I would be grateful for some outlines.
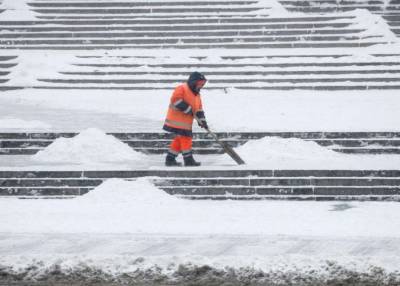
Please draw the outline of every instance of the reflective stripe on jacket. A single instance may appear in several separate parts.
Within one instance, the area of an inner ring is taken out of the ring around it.
[[[194,117],[194,114],[199,111],[202,111],[202,104],[200,95],[192,92],[187,83],[185,83],[180,85],[175,89],[171,98],[166,120],[165,121],[165,125],[172,128],[177,129],[182,129],[186,130],[191,131]],[[178,108],[183,102],[189,106],[185,110],[181,110]]]

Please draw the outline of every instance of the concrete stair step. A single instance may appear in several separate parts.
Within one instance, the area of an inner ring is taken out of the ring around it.
[[[122,20],[145,19],[166,19],[170,20],[173,19],[180,20],[177,18],[184,19],[194,19],[198,20],[213,19],[218,16],[220,18],[233,18],[242,15],[238,13],[234,14],[226,12],[217,14],[212,13],[204,14],[206,13],[198,14],[193,14],[195,13],[184,15],[184,16],[176,14],[169,14],[167,19],[165,14],[115,14],[107,15],[109,14],[76,15],[54,15],[36,16],[36,19],[41,20],[97,20]],[[246,16],[255,18],[259,14],[246,14]],[[269,16],[268,14],[262,14],[263,18]]]
[[[306,187],[310,186],[317,187],[364,187],[362,186],[371,187],[375,186],[382,187],[399,187],[400,183],[400,178],[385,178],[381,179],[359,178],[280,178],[268,177],[266,178],[222,178],[200,178],[202,179],[194,178],[168,179],[167,178],[159,179],[155,179],[153,182],[158,186],[165,188],[174,187],[174,188],[179,187],[185,188],[186,187],[222,187],[226,186],[245,187]],[[19,186],[18,183],[22,180],[6,180],[12,182],[9,186]],[[25,185],[30,186],[30,181]],[[33,183],[39,180],[32,180]],[[44,186],[47,183],[43,182]]]
[[[0,62],[0,68],[3,69],[11,68],[17,65],[17,63],[4,63]]]
[[[315,199],[321,195],[320,199],[323,199],[323,196],[332,196],[333,199],[338,196],[348,197],[357,196],[385,196],[385,199],[389,199],[392,196],[397,196],[395,200],[399,200],[400,188],[389,188],[379,187],[367,188],[349,187],[341,188],[301,187],[296,188],[290,187],[285,188],[279,187],[274,188],[272,187],[235,187],[223,188],[213,187],[175,187],[171,188],[159,187],[168,193],[173,195],[188,196],[200,196],[204,199],[212,199],[213,196],[225,196],[225,199],[229,199],[234,196],[288,196],[293,198],[291,199],[300,199],[304,196],[309,196],[309,199]]]
[[[373,148],[367,147],[369,148],[342,148],[338,147],[340,148],[332,148],[333,151],[335,151],[347,154],[360,154],[358,155],[365,154],[373,154],[378,155],[387,154],[400,154],[400,148],[398,147],[394,148],[390,148],[386,147],[380,148],[379,147]]]
[[[33,12],[45,14],[54,14],[58,15],[75,14],[81,14],[85,15],[90,14],[143,14],[145,15],[157,13],[161,14],[165,14],[169,13],[173,14],[190,13],[198,14],[203,13],[211,13],[216,14],[225,12],[230,13],[240,13],[257,12],[261,8],[247,7],[228,7],[230,6],[222,7],[197,7],[195,8],[182,6],[179,9],[175,8],[135,8],[137,9],[125,8],[121,9],[117,8],[104,8],[100,9],[96,8],[88,9],[75,9],[71,8],[65,9],[31,9]]]
[[[83,32],[92,31],[99,31],[126,30],[155,32],[166,31],[172,32],[185,31],[198,31],[243,30],[275,30],[273,29],[284,30],[296,29],[303,30],[324,29],[343,28],[347,28],[353,23],[331,23],[263,23],[247,24],[213,23],[201,25],[195,24],[170,24],[149,25],[143,24],[144,25],[136,24],[108,24],[113,26],[102,25],[92,26],[81,25],[69,26],[51,26],[43,27],[33,26],[29,27],[12,25],[0,25],[0,29],[5,30],[8,32],[12,31],[31,32],[45,31],[48,32],[64,31],[62,32],[73,31]]]
[[[0,62],[5,61],[7,61],[12,60],[17,58],[17,56],[0,56]],[[2,64],[1,62],[0,64]]]
[[[400,89],[400,85],[386,85],[372,84],[342,85],[338,84],[334,85],[317,85],[289,85],[261,86],[247,85],[237,86],[234,88],[241,90],[275,90],[279,91],[286,90],[313,90],[334,91],[357,90],[396,90]],[[140,90],[166,90],[169,86],[142,86],[138,85],[132,86],[127,85],[113,86],[84,86],[62,85],[39,85],[34,87],[28,86],[30,88],[56,90]],[[27,88],[27,86],[13,86],[9,87],[0,87],[0,90],[15,90]],[[231,87],[229,86],[216,86],[212,87],[208,87],[207,90],[225,90]]]
[[[206,21],[209,20],[219,24],[236,23],[244,24],[245,23],[251,24],[270,23],[309,23],[313,24],[320,23],[332,22],[331,24],[345,23],[349,25],[353,23],[354,16],[314,16],[288,17],[284,18],[280,17],[262,17],[246,16],[224,17],[220,16],[209,19],[196,18],[190,15],[186,15],[191,19],[186,19],[183,14],[179,19],[170,19],[170,17],[160,18],[145,17],[145,18],[125,20],[93,20],[87,21],[71,20],[27,21],[23,20],[15,21],[7,20],[9,21],[0,21],[0,26],[26,26],[27,29],[30,26],[45,25],[50,26],[48,25],[81,26],[97,26],[120,25],[147,25],[156,24],[160,25],[162,24],[166,25],[181,24],[192,24],[194,20],[197,26],[198,23],[211,23]]]
[[[400,14],[398,14],[392,15],[389,14],[381,16],[390,23],[387,24],[392,24],[394,22],[400,22]]]
[[[354,151],[355,149],[364,151],[375,150],[397,150],[399,153],[400,144],[400,140],[309,140],[315,142],[324,147],[332,147],[333,150],[344,150],[342,152],[346,152],[345,150]],[[151,153],[156,153],[156,151],[160,149],[161,153],[167,151],[170,143],[168,140],[160,141],[155,139],[154,141],[143,141],[139,140],[135,141],[122,141],[136,150],[142,150]],[[0,143],[0,148],[4,149],[8,149],[12,148],[17,149],[43,149],[52,143],[52,141],[34,141],[36,140],[24,141],[2,140]],[[197,141],[195,140],[193,144],[194,149],[206,148],[213,153],[221,150],[220,146],[212,140],[206,141],[208,140]],[[247,142],[249,140],[239,140],[232,139],[228,140],[222,140],[233,147],[237,147]],[[373,148],[370,147],[372,144]]]
[[[26,32],[2,33],[2,39],[31,39],[40,38],[44,39],[61,38],[98,38],[102,39],[111,38],[136,38],[140,37],[144,38],[147,37],[158,38],[181,37],[214,37],[218,36],[225,37],[235,37],[239,39],[244,36],[268,36],[272,35],[281,36],[297,36],[322,35],[338,35],[348,37],[347,34],[356,34],[364,31],[360,29],[339,29],[335,30],[238,30],[234,31],[230,30],[226,31],[221,30],[215,31],[195,31],[163,32],[125,32],[127,33],[119,32],[54,32],[50,33],[36,32],[24,33]],[[357,40],[359,37],[355,37]]]
[[[143,170],[141,171],[0,171],[0,196],[18,196],[29,197],[52,196],[76,196],[85,194],[108,178],[117,178],[132,179],[145,176],[160,177],[164,179],[153,179],[155,184],[168,193],[194,199],[229,199],[308,199],[318,200],[329,199],[366,200],[400,200],[400,190],[398,186],[400,178],[400,171],[396,170]]]
[[[293,137],[302,139],[323,140],[388,140],[397,141],[395,140],[400,140],[400,132],[216,132],[217,136],[222,139],[241,140],[259,139],[268,136],[276,136],[284,138],[291,138]],[[75,136],[79,133],[67,132],[58,133],[50,132],[46,133],[14,132],[9,133],[0,133],[0,140],[37,140],[41,141],[52,140],[62,137],[70,138]],[[147,140],[169,140],[174,137],[169,133],[155,133],[147,132],[145,133],[106,133],[124,141]],[[205,132],[198,133],[195,132],[192,137],[196,140],[211,140],[212,138]]]
[[[280,68],[303,67],[350,67],[354,66],[361,67],[365,67],[386,66],[393,67],[400,66],[400,62],[392,61],[360,62],[362,61],[344,62],[340,62],[292,62],[270,63],[264,63],[260,62],[252,63],[220,63],[216,64],[206,63],[189,63],[167,64],[159,63],[161,64],[147,64],[146,66],[149,68],[174,69],[183,69],[185,72],[188,69],[228,68],[242,68],[246,67],[263,68]],[[142,67],[144,64],[121,64],[105,63],[107,64],[99,63],[77,63],[71,65],[81,67],[110,68],[133,68]]]
[[[394,83],[400,81],[400,77],[364,78],[356,78],[352,77],[342,78],[329,78],[324,77],[320,78],[265,78],[243,79],[232,78],[230,79],[214,79],[210,82],[215,85],[224,84],[234,87],[238,86],[238,84],[259,83],[324,83],[328,82],[332,83],[337,82],[359,82],[363,83],[382,82]],[[181,81],[177,79],[38,79],[38,81],[50,83],[77,84],[102,84],[106,85],[111,84],[173,84]]]
[[[262,71],[264,70],[256,71],[207,71],[207,76],[258,76],[265,75],[263,76],[272,75],[336,75],[359,74],[395,74],[400,73],[400,69],[374,69],[370,70],[314,70],[294,71],[288,70],[284,71],[274,70]],[[96,76],[98,79],[102,76],[126,76],[130,75],[135,76],[143,76],[147,75],[156,76],[180,76],[183,80],[187,74],[183,71],[164,71],[144,72],[139,71],[135,72],[115,71],[97,71],[95,72],[59,72],[60,74],[67,75],[92,76]]]
[[[367,178],[371,179],[376,178],[400,178],[400,170],[319,170],[276,170],[254,169],[207,170],[177,168],[179,169],[141,170],[96,170],[72,171],[0,171],[0,179],[12,179],[16,178],[25,179],[45,179],[52,178],[56,180],[68,178],[73,179],[107,179],[112,178],[133,179],[141,177],[180,178],[229,178],[252,177],[273,177],[277,178],[286,177],[307,177],[311,178],[324,177],[348,177]]]
[[[0,184],[1,188],[35,187],[46,187],[50,188],[59,187],[73,187],[84,188],[95,187],[101,184],[104,180],[94,179],[56,179],[58,180],[50,179],[13,179],[7,178],[9,179],[0,179]]]
[[[339,2],[338,1],[326,0],[327,1],[319,0],[304,1],[298,0],[291,0],[293,1],[287,0],[279,0],[279,2],[283,5],[289,5],[306,6],[306,7],[318,5],[335,5],[339,6],[352,5],[360,5],[360,3],[363,5],[381,5],[385,3],[384,1],[377,1],[371,0],[362,2],[358,1],[343,1],[343,0]]]
[[[33,2],[28,2],[28,5],[32,7],[50,7],[59,8],[78,7],[85,8],[92,7],[96,8],[101,7],[152,7],[165,6],[169,7],[174,6],[184,6],[189,7],[196,6],[200,6],[227,5],[225,6],[234,5],[248,5],[257,4],[259,1],[197,1],[193,2],[189,1],[184,2],[182,1],[154,1],[138,2],[134,2],[102,1],[89,2],[81,1],[74,2],[68,1],[62,2],[48,1],[37,1]]]
[[[393,155],[400,154],[400,148],[387,148],[389,147],[382,148],[376,147],[378,148],[331,148],[333,151],[346,154],[359,155]],[[0,148],[0,155],[33,155],[44,149],[42,148]],[[194,148],[194,153],[201,155],[209,155],[222,154],[225,152],[220,148]],[[169,148],[132,148],[136,151],[141,152],[147,154],[166,154]]]
[[[233,147],[236,147],[243,144],[249,140],[258,139],[268,136],[276,136],[286,138],[298,138],[313,141],[323,146],[331,147],[332,150],[339,152],[353,154],[400,154],[400,134],[393,132],[385,133],[367,132],[351,133],[332,133],[310,132],[279,132],[275,133],[218,133],[218,137]],[[52,143],[56,138],[63,137],[70,138],[76,135],[75,133],[66,133],[62,134],[54,133],[0,133],[0,154],[7,155],[23,155],[34,154]],[[153,154],[166,154],[172,136],[167,133],[132,133],[128,134],[120,133],[110,133],[114,136],[130,146],[137,151]],[[197,154],[220,154],[224,151],[205,133],[194,133],[194,149]]]
[[[140,48],[155,49],[196,49],[194,48],[203,49],[221,48],[230,49],[263,49],[261,48],[269,49],[306,48],[353,48],[368,47],[379,44],[387,44],[384,42],[367,42],[363,43],[357,42],[346,42],[314,43],[308,42],[310,43],[289,43],[267,44],[251,44],[247,43],[237,44],[198,44],[194,45],[188,44],[183,45],[177,44],[146,45],[119,45],[121,46],[113,45],[75,45],[71,46],[63,45],[13,45],[10,44],[0,45],[0,49],[39,50],[93,50],[104,49],[108,50],[123,49],[136,49]]]
[[[366,9],[372,12],[380,12],[390,10],[398,10],[398,8],[386,9],[384,9],[380,6],[363,6],[359,5],[361,6],[355,6],[349,7],[345,6],[339,7],[341,6],[331,7],[303,7],[289,6],[285,6],[286,10],[290,12],[315,13],[340,13],[352,11],[356,9]]]
[[[12,196],[25,197],[25,196],[29,197],[46,196],[55,197],[60,196],[58,197],[71,196],[77,196],[85,194],[94,188],[67,188],[69,187],[55,188],[38,187],[30,188],[4,188],[0,187],[0,196],[8,196],[6,197]]]

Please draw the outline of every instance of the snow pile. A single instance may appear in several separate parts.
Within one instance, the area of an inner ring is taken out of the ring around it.
[[[258,140],[251,140],[236,149],[237,153],[241,156],[247,164],[254,165],[265,165],[266,163],[280,165],[296,161],[300,162],[311,161],[333,161],[342,158],[346,155],[339,154],[333,151],[323,147],[312,141],[307,141],[296,138],[288,138],[288,139],[276,137],[265,137]]]
[[[131,149],[128,145],[123,143],[111,135],[107,135],[99,129],[94,128],[90,128],[71,138],[58,138],[53,143],[43,150],[32,156],[33,161],[50,162],[64,162],[81,164],[86,163],[114,162],[133,161],[138,162],[146,160],[146,156]]]
[[[10,80],[4,85],[11,86],[20,86],[29,87],[42,84],[38,79],[58,77],[58,73],[64,68],[70,65],[70,63],[74,61],[75,57],[73,54],[69,54],[57,51],[24,51],[23,53],[19,53],[17,60],[19,65],[14,66],[11,70]],[[74,72],[73,66],[69,66],[70,70]]]
[[[48,124],[37,120],[33,120],[29,121],[16,118],[8,117],[2,117],[4,118],[0,118],[0,129],[5,130],[9,130],[14,129],[12,130],[19,129],[24,129],[26,132],[26,129],[36,129],[34,130],[43,129],[50,129],[51,125]]]
[[[141,208],[145,208],[168,204],[175,203],[180,203],[182,200],[170,195],[154,186],[147,178],[139,178],[133,181],[124,180],[114,178],[116,179],[109,179],[85,195],[77,198],[75,200],[78,204],[85,203],[92,205],[93,204],[97,204],[112,205],[112,210],[119,204],[125,205],[129,204],[130,207]]]
[[[265,15],[269,15],[271,17],[275,17],[277,18],[282,17],[295,16],[304,15],[303,13],[293,12],[289,12],[279,1],[275,0],[259,0],[257,4],[252,4],[252,6],[256,6],[261,8],[257,11],[259,16]]]
[[[19,0],[2,0],[2,2],[0,5],[0,10],[5,9],[4,13],[0,13],[0,21],[9,21],[22,20],[31,21],[36,20],[34,12],[32,12],[26,2],[27,1]]]
[[[357,24],[354,26],[358,28],[367,29],[359,35],[362,37],[369,37],[367,38],[375,37],[379,37],[379,39],[387,41],[389,43],[398,43],[398,39],[396,35],[392,32],[390,27],[384,19],[379,15],[372,14],[369,10],[365,9],[358,9],[348,12],[342,13],[346,16],[355,16]]]

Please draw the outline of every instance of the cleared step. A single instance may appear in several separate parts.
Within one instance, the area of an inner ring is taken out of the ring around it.
[[[173,178],[225,178],[252,177],[311,177],[354,177],[361,178],[366,177],[371,179],[376,177],[383,178],[400,178],[400,170],[271,170],[255,169],[251,170],[245,169],[239,170],[235,169],[229,170],[183,170],[128,170],[96,171],[0,171],[0,178],[18,178],[22,179],[45,178],[64,179],[62,178],[98,179],[121,178],[130,179],[128,178],[150,177]]]
[[[255,195],[259,196],[268,195],[274,195],[281,196],[279,195],[298,196],[322,196],[326,195],[333,196],[367,196],[371,195],[380,196],[400,196],[400,188],[398,187],[389,188],[385,187],[372,187],[368,188],[364,187],[363,188],[353,187],[338,188],[332,187],[317,188],[309,187],[263,187],[210,187],[171,187],[173,188],[159,187],[168,193],[174,195],[191,195],[200,196],[225,195],[228,197],[232,196]]]
[[[93,188],[65,188],[67,187],[59,188],[46,188],[42,187],[34,188],[6,188],[0,187],[0,196],[77,196],[82,195],[86,193]]]
[[[45,187],[49,188],[60,187],[70,187],[68,188],[75,187],[83,188],[95,187],[101,184],[104,180],[92,179],[65,179],[61,178],[56,180],[52,179],[13,179],[9,178],[7,179],[0,179],[0,184],[1,188],[14,188]]]
[[[333,187],[337,186],[342,187],[346,186],[349,187],[361,187],[365,186],[370,187],[375,186],[386,187],[384,186],[398,187],[400,182],[400,178],[385,178],[381,179],[359,178],[289,178],[279,179],[271,177],[266,178],[223,178],[225,179],[215,178],[197,179],[193,178],[171,179],[155,179],[154,182],[157,186],[166,187],[208,187],[210,186],[223,188],[224,186],[261,187],[305,187],[309,186],[320,187]]]
[[[381,148],[378,147],[374,148],[333,148],[332,150],[343,153],[350,154],[400,154],[400,148]]]

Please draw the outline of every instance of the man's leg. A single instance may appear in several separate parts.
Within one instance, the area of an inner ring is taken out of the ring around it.
[[[185,136],[181,136],[180,140],[181,144],[182,155],[183,155],[185,166],[200,166],[200,163],[195,161],[193,157],[192,146],[192,138],[190,137]]]
[[[180,136],[176,136],[171,143],[170,148],[167,154],[165,164],[167,166],[181,166],[181,163],[177,162],[176,159],[179,154],[181,151],[181,145]]]

